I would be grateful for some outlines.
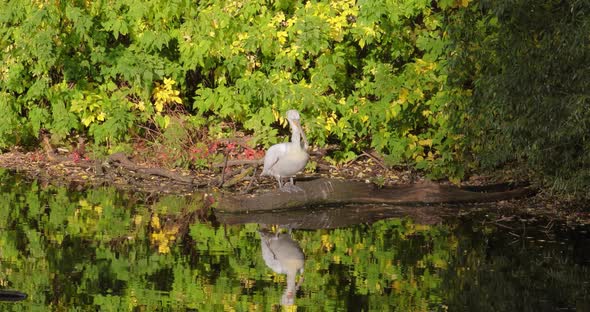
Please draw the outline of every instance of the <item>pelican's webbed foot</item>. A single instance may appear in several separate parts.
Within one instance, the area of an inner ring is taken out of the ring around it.
[[[301,188],[295,185],[291,182],[284,184],[282,188],[280,189],[281,191],[290,193],[295,192],[303,192],[305,191]]]

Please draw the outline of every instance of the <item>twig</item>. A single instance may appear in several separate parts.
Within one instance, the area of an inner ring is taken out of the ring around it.
[[[249,182],[247,186],[241,193],[241,194],[245,194],[249,191],[252,184],[255,179],[256,181],[257,176],[256,175],[257,170],[257,166],[255,166],[254,169],[252,176],[252,177]]]
[[[230,187],[234,185],[240,181],[252,171],[253,171],[252,167],[248,167],[247,169],[243,169],[239,174],[235,176],[231,179],[224,185],[222,186],[225,188]]]
[[[217,139],[216,142],[227,145],[229,143],[234,143],[244,148],[251,148],[248,144],[248,138],[244,138],[225,138]]]
[[[221,181],[219,185],[219,187],[222,187],[225,181],[225,171],[227,167],[228,159],[228,153],[225,153],[224,162],[223,168],[221,172]]]
[[[137,175],[144,175],[142,178],[146,178],[145,175],[149,176],[159,176],[168,178],[175,181],[194,185],[194,178],[187,176],[183,176],[175,172],[170,171],[162,168],[154,168],[142,167],[137,165],[128,159],[124,153],[119,152],[109,155],[109,162],[121,168],[124,168],[131,171],[135,171]]]
[[[380,166],[385,170],[389,170],[378,157],[375,156],[370,153],[363,151],[362,153],[353,159],[348,162],[347,162],[345,166],[347,166],[355,162],[359,159],[364,156],[368,157],[374,160]]]
[[[259,165],[263,164],[263,159],[254,159],[252,160],[248,159],[236,160],[229,160],[225,159],[224,163],[219,163],[211,165],[214,167],[240,166],[238,165]]]
[[[362,155],[366,155],[376,161],[378,165],[382,167],[384,170],[388,170],[388,169],[379,158],[375,156],[371,153],[368,153],[363,151]]]
[[[148,127],[142,125],[138,125],[138,127],[148,131],[149,132],[150,132],[156,135],[160,135],[163,134],[159,131],[157,131]]]
[[[500,223],[495,221],[491,221],[493,222],[489,222],[497,226],[512,230],[513,230],[515,229],[511,227]]]

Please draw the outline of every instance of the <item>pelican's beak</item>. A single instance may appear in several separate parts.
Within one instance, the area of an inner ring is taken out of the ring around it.
[[[303,140],[303,146],[304,150],[307,150],[309,146],[306,136],[299,121],[300,120],[293,120],[293,124],[299,131]]]

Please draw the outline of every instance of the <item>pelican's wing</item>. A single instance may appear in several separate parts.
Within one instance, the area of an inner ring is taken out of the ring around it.
[[[262,174],[270,174],[270,172],[274,166],[279,160],[281,157],[287,153],[287,143],[279,143],[281,144],[276,144],[270,147],[267,151],[264,158],[264,163],[263,170]]]

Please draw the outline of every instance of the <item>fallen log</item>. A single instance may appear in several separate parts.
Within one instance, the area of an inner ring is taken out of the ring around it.
[[[490,202],[519,198],[529,196],[535,193],[535,190],[529,187],[519,187],[515,189],[502,190],[498,191],[496,186],[492,192],[486,192],[485,188],[467,190],[453,185],[444,185],[433,183],[427,183],[389,186],[381,188],[375,185],[357,181],[352,181],[329,179],[321,179],[296,183],[303,191],[289,193],[277,190],[269,191],[260,195],[243,195],[239,196],[225,193],[221,193],[215,196],[217,201],[216,210],[230,212],[243,212],[266,211],[293,209],[315,205],[328,205],[353,203],[368,204],[384,204],[408,206],[440,204],[448,204]]]

